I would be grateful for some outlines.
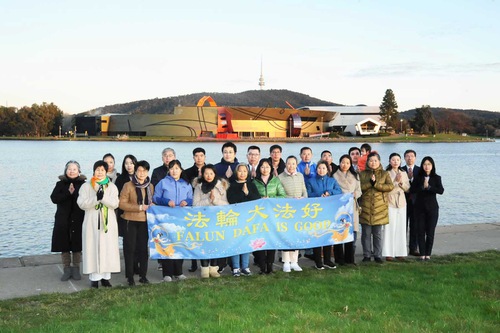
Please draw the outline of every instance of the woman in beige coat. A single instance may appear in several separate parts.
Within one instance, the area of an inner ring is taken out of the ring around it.
[[[110,281],[111,273],[120,272],[120,260],[118,242],[118,230],[115,210],[119,205],[118,191],[117,188],[106,175],[108,166],[106,162],[99,160],[94,165],[94,175],[89,183],[85,183],[80,187],[77,203],[81,209],[85,211],[85,215],[82,228],[83,274],[89,274],[92,288],[98,288],[98,283],[100,280],[103,287],[111,287]]]
[[[383,226],[389,223],[387,193],[391,191],[394,187],[393,183],[388,172],[384,171],[380,163],[380,158],[379,154],[375,152],[371,152],[368,156],[366,169],[360,173],[360,178],[361,188],[362,189],[360,222],[362,229],[363,262],[370,262],[372,254],[372,244],[374,258],[377,263],[382,263],[382,230]]]
[[[334,245],[334,253],[335,261],[339,264],[355,264],[354,260],[355,250],[355,244],[359,230],[359,208],[357,200],[362,195],[358,173],[353,168],[351,157],[346,154],[340,157],[338,169],[333,176],[337,181],[343,193],[352,193],[354,197],[353,208],[353,216],[354,238],[353,242]]]
[[[407,256],[406,245],[406,205],[405,192],[409,191],[410,185],[408,177],[406,173],[401,167],[401,159],[400,155],[396,153],[392,153],[389,158],[389,165],[386,169],[389,173],[394,185],[394,189],[388,194],[389,214],[389,224],[384,226],[383,249],[382,254],[388,261],[392,261],[394,257],[399,260],[404,260],[403,257]]]
[[[193,206],[211,206],[228,205],[229,203],[227,199],[227,190],[229,187],[229,183],[226,179],[217,177],[215,165],[209,164],[204,166],[201,171],[202,176],[194,180],[193,185],[194,189],[193,196]],[[200,260],[201,266],[201,278],[220,277],[219,266],[223,267],[226,258],[220,258],[219,260],[215,259],[204,259]]]

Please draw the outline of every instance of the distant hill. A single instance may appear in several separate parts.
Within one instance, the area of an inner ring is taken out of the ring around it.
[[[438,118],[444,114],[442,113],[453,112],[457,112],[471,118],[480,118],[486,120],[496,120],[500,119],[500,112],[489,111],[472,109],[458,109],[439,107],[430,107],[431,111],[434,117]],[[412,109],[400,113],[401,118],[408,120],[410,120],[414,117],[416,113],[416,109]]]
[[[217,105],[226,106],[270,107],[289,108],[285,101],[289,102],[292,106],[297,108],[305,105],[312,106],[341,106],[342,104],[335,103],[318,99],[304,94],[286,90],[251,90],[239,93],[226,93],[204,92],[165,98],[159,98],[137,101],[121,104],[109,105],[82,113],[96,115],[112,113],[115,114],[153,114],[172,113],[175,107],[179,105],[184,106],[195,106],[201,97],[209,95],[216,101]]]

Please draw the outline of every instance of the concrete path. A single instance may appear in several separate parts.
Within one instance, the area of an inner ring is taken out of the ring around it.
[[[66,282],[59,281],[63,271],[59,254],[50,255],[28,256],[17,258],[0,258],[0,300],[57,292],[68,293],[90,288],[88,276],[84,275],[80,281],[70,280]],[[476,224],[445,226],[439,226],[436,231],[433,255],[442,255],[454,253],[475,252],[494,249],[499,251],[500,245],[500,223],[488,223],[486,224]],[[157,269],[156,260],[149,261],[148,279],[153,283],[160,283],[162,275]],[[115,286],[127,286],[126,279],[124,275],[124,264],[122,259],[122,273],[112,275],[111,283]],[[199,277],[199,269],[194,273],[189,273],[188,269],[191,264],[191,260],[185,260],[184,267],[184,274],[190,278]],[[298,263],[304,268],[313,267],[313,262],[308,259],[301,258]],[[356,262],[361,261],[361,246],[358,238]],[[275,263],[275,270],[281,269],[281,263]],[[253,273],[257,273],[257,267],[250,265]],[[228,268],[222,275],[231,275]],[[414,256],[408,259],[413,260]]]

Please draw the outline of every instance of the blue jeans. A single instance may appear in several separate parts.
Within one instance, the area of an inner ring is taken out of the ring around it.
[[[250,253],[244,253],[246,254],[236,255],[231,257],[231,258],[233,269],[238,269],[242,268],[244,268],[242,269],[249,268],[249,261]],[[240,256],[241,258],[241,267],[240,264]]]

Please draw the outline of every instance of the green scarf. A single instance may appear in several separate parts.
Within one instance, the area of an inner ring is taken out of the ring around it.
[[[102,204],[104,203],[100,202],[95,207],[96,211],[102,209],[104,217],[104,232],[107,233],[108,231],[108,207]],[[107,189],[107,185],[109,182],[111,180],[107,177],[101,181],[98,181],[93,177],[91,181],[92,184],[96,183],[103,186],[103,190]]]

